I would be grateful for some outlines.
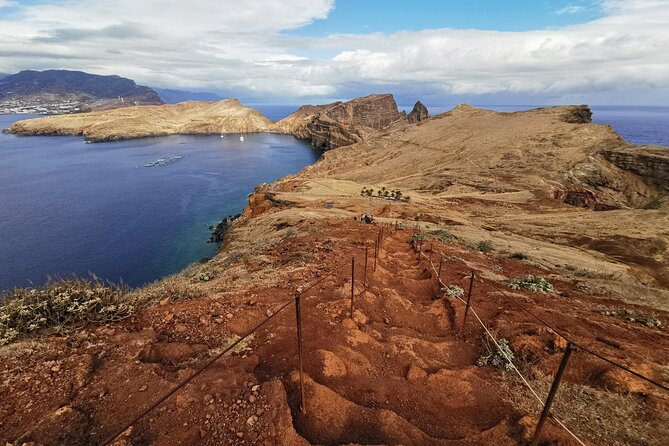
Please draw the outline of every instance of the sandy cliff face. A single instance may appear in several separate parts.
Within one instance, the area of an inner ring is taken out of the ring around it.
[[[19,121],[13,124],[10,130],[13,133],[30,135],[41,134],[70,135],[82,135],[92,141],[105,141],[174,134],[203,134],[264,132],[269,130],[271,121],[256,110],[244,106],[234,98],[216,102],[187,102],[171,105],[130,107],[96,112],[48,117]]]
[[[289,133],[301,138],[310,140],[314,146],[327,149],[331,149],[359,142],[374,132],[392,125],[402,123],[413,123],[428,117],[427,109],[421,105],[424,109],[413,114],[409,121],[398,109],[394,97],[390,94],[376,94],[348,101],[316,106],[303,106],[294,113],[275,124],[272,129],[279,132]]]

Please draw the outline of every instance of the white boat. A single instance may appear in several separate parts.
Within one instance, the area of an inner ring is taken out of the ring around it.
[[[224,138],[225,136],[222,132],[220,136],[222,138]]]
[[[244,142],[242,141],[244,141],[244,136],[240,136],[240,141]]]

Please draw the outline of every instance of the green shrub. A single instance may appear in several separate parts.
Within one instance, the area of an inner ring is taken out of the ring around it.
[[[208,272],[201,272],[195,276],[195,279],[198,281],[203,282],[207,282],[213,279],[213,274],[212,274]]]
[[[408,242],[411,243],[422,240],[423,241],[425,241],[430,240],[425,236],[421,234],[417,233],[415,234],[414,234],[409,238]]]
[[[601,314],[608,316],[614,317],[651,328],[658,328],[661,326],[661,322],[657,315],[652,313],[644,313],[630,309],[623,308],[621,309],[605,309],[600,311]]]
[[[482,366],[489,365],[505,371],[512,371],[513,369],[512,362],[514,358],[514,355],[510,347],[510,342],[506,339],[502,338],[496,341],[500,348],[498,348],[494,343],[490,344],[487,342],[484,344],[485,348],[485,352],[478,358],[477,363],[478,366]]]
[[[439,230],[434,230],[430,231],[430,235],[431,233],[437,240],[443,242],[441,243],[449,244],[454,243],[457,239],[457,237],[446,230],[442,229],[437,229]]]
[[[515,290],[527,290],[535,292],[548,293],[553,293],[554,289],[553,285],[544,278],[538,276],[528,275],[524,276],[515,278],[510,282],[509,287]]]
[[[481,252],[485,253],[489,252],[493,250],[493,245],[491,241],[482,241],[477,244],[476,249]]]
[[[119,320],[132,314],[137,309],[137,302],[127,296],[128,290],[125,286],[106,283],[94,277],[88,279],[75,278],[56,280],[50,280],[45,286],[34,288],[17,288],[3,293],[0,298],[0,345],[5,345],[22,335],[35,332],[45,328],[88,322],[107,322]]]
[[[449,296],[449,297],[456,298],[460,298],[464,296],[464,291],[460,286],[450,284],[443,288],[442,287],[442,292]]]

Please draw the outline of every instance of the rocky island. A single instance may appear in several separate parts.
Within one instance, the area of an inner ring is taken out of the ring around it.
[[[329,149],[317,163],[295,174],[255,188],[241,217],[226,226],[218,255],[209,261],[141,289],[125,291],[98,284],[64,283],[41,289],[18,289],[7,295],[0,324],[0,374],[0,438],[14,444],[98,444],[111,437],[113,445],[271,444],[275,445],[348,444],[462,445],[530,443],[543,401],[572,340],[608,359],[609,363],[578,348],[571,358],[552,413],[587,444],[660,445],[666,439],[669,414],[667,355],[669,314],[668,147],[637,147],[623,140],[610,126],[591,123],[587,106],[561,106],[505,114],[464,105],[432,118],[420,103],[405,117],[386,94],[341,103],[305,107],[275,125],[235,101],[152,107],[23,121],[12,130],[18,133],[69,133],[102,140],[174,132],[219,132],[226,128],[275,130],[307,139]],[[540,440],[546,444],[575,444],[570,434],[549,419]],[[301,298],[302,364],[297,355],[295,296]],[[165,394],[165,399],[129,428],[127,424]],[[469,290],[476,319],[463,301]],[[361,223],[360,214],[373,215],[376,224]],[[525,384],[538,391],[540,404]],[[522,382],[508,361],[526,378]],[[612,363],[632,368],[633,375]],[[63,306],[64,297],[77,302]]]

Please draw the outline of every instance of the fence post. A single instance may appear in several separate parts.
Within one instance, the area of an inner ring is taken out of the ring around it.
[[[466,322],[467,317],[470,307],[470,303],[472,292],[474,282],[475,274],[474,270],[471,271],[471,276],[468,293],[466,304],[466,307],[460,332],[464,329]]]
[[[368,248],[366,245],[365,250],[365,258],[364,269],[363,282],[364,286],[367,286],[367,278],[368,258]]]
[[[300,384],[300,409],[303,414],[306,414],[306,410],[304,392],[303,367],[302,342],[301,310],[301,298],[299,294],[295,298],[296,308],[297,331],[298,351],[299,362]]]
[[[351,279],[351,292],[350,311],[350,315],[351,319],[353,319],[354,297],[355,275],[355,257],[352,257]]]
[[[539,421],[536,428],[535,433],[530,446],[536,446],[540,437],[545,422],[548,417],[554,398],[556,394],[569,359],[574,348],[574,346],[570,341],[563,355],[562,359],[548,395]]]

